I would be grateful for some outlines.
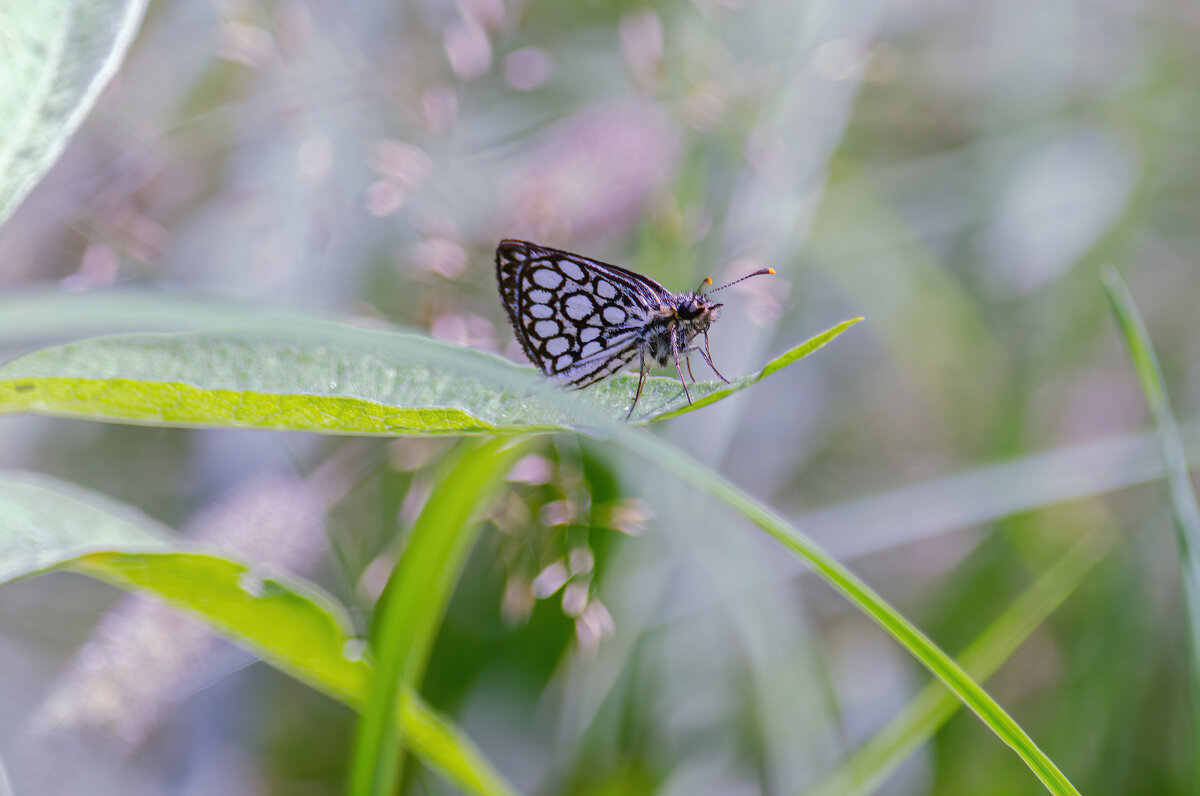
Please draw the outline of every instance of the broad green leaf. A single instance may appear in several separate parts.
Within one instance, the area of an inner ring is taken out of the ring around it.
[[[134,509],[95,493],[35,473],[19,472],[0,472],[0,584],[61,566],[63,562],[95,550],[167,550],[171,546],[171,531]]]
[[[105,334],[143,332],[179,332],[223,328],[271,319],[277,321],[298,319],[300,315],[229,300],[137,289],[109,289],[75,293],[52,289],[6,288],[0,296],[0,350],[25,345],[40,345]]]
[[[1190,643],[1189,666],[1193,753],[1197,767],[1195,775],[1200,781],[1200,509],[1189,476],[1187,458],[1166,390],[1160,365],[1147,329],[1127,287],[1115,268],[1110,266],[1103,272],[1103,282],[1156,428],[1161,455],[1165,466],[1179,554],[1178,563],[1183,590]]]
[[[167,530],[133,510],[83,490],[39,475],[0,473],[0,552],[15,552],[12,560],[4,556],[0,582],[55,569],[73,570],[127,590],[149,594],[202,619],[223,636],[255,653],[270,665],[355,708],[363,707],[372,667],[352,653],[357,643],[344,610],[316,586],[278,572],[257,571],[255,567],[206,552],[189,551],[169,542]],[[413,693],[405,692],[396,717],[412,750],[457,785],[478,794],[509,794],[514,792],[459,729],[424,705]]]
[[[250,330],[104,336],[32,352],[0,367],[0,413],[28,411],[44,414],[156,425],[270,428],[350,434],[532,433],[622,425],[638,376],[627,373],[583,391],[565,392],[525,368],[489,354],[406,333],[365,330],[334,323],[275,321]],[[833,327],[772,361],[762,371],[731,383],[704,382],[689,386],[695,403],[689,408],[677,378],[648,378],[641,401],[643,421],[673,416],[731,395],[825,345],[860,319],[855,319]]]
[[[404,550],[379,600],[369,649],[375,669],[357,733],[349,793],[366,796],[391,794],[401,770],[400,742],[404,728],[394,721],[397,701],[405,691],[418,692],[433,643],[462,568],[481,526],[477,516],[492,496],[500,480],[526,447],[500,437],[480,443],[465,442],[438,480],[406,540]]]
[[[51,166],[119,66],[140,25],[147,0],[0,0],[0,224],[8,217]]]
[[[368,668],[364,661],[347,658],[355,638],[343,609],[314,587],[280,573],[258,571],[254,567],[211,554],[181,551],[142,553],[104,551],[85,554],[70,560],[64,567],[129,590],[148,592],[175,606],[200,613],[204,619],[272,665],[343,702],[356,703],[361,697]]]
[[[1089,572],[1111,549],[1114,535],[1102,530],[1083,537],[1032,585],[958,657],[963,668],[980,681],[986,680],[1018,649],[1037,627],[1075,591]],[[937,732],[961,708],[961,703],[938,682],[933,682],[920,691],[899,715],[859,749],[832,774],[805,792],[805,796],[865,796],[878,788],[905,759]]]
[[[1078,792],[1068,779],[1000,705],[957,663],[921,631],[847,568],[827,553],[775,511],[747,494],[721,476],[644,430],[627,428],[617,431],[617,442],[652,463],[672,472],[725,503],[775,539],[793,554],[808,563],[819,576],[873,620],[941,681],[1001,739],[1015,751],[1049,791],[1057,796],[1078,796]]]

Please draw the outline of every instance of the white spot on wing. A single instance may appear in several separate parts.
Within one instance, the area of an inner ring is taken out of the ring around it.
[[[550,356],[557,356],[564,353],[570,346],[569,339],[563,336],[559,336],[548,340],[545,345],[545,349]]]
[[[614,285],[611,283],[601,279],[596,281],[595,289],[597,294],[604,299],[612,299],[617,295],[617,291]]]
[[[626,318],[626,314],[621,308],[610,305],[603,310],[603,318],[605,322],[612,325],[623,324]]]
[[[542,287],[552,290],[560,286],[563,281],[563,276],[556,271],[549,268],[540,268],[533,271],[531,277],[534,282]]]
[[[585,278],[585,272],[579,264],[570,260],[562,260],[559,264],[560,270],[569,278],[577,282],[583,282]]]
[[[567,297],[565,304],[565,312],[567,316],[573,320],[582,320],[592,313],[595,309],[595,305],[591,298],[585,294],[581,293],[576,293]]]

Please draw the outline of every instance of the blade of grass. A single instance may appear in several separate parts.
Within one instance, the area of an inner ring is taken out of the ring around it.
[[[1113,544],[1113,535],[1101,529],[1082,538],[1034,583],[959,656],[961,666],[979,681],[985,681],[1020,647],[1033,631],[1072,594],[1095,565],[1106,556]],[[962,704],[939,683],[933,682],[927,686],[886,726],[861,747],[832,774],[805,792],[805,796],[856,796],[873,792],[910,755],[924,743],[957,712]]]
[[[1160,450],[1165,466],[1179,553],[1180,578],[1182,583],[1190,644],[1189,668],[1192,717],[1193,759],[1200,762],[1200,510],[1189,476],[1187,460],[1166,391],[1161,369],[1147,329],[1127,287],[1115,268],[1108,266],[1103,271],[1102,280],[1156,428]],[[1195,772],[1198,782],[1196,790],[1200,790],[1200,764]]]
[[[713,385],[713,390],[694,394],[692,403],[676,399],[675,409],[651,408],[637,414],[635,421],[641,423],[669,419],[717,402],[758,382],[778,371],[820,349],[854,325],[864,320],[863,316],[840,322],[772,360],[757,373],[733,379],[731,383],[724,385],[718,382],[702,382],[701,385]],[[626,374],[620,377],[632,385],[636,377]],[[667,386],[678,390],[677,382],[666,378]]]
[[[811,565],[816,573],[875,621],[939,679],[1003,741],[1013,749],[1052,794],[1078,796],[1078,790],[1000,705],[966,673],[963,668],[859,578],[786,521],[782,516],[699,463],[648,433],[634,429],[621,429],[616,436],[621,444],[638,455],[671,471],[725,503]]]
[[[348,792],[354,796],[384,796],[391,793],[402,769],[401,734],[405,727],[394,720],[401,694],[418,690],[436,633],[465,560],[482,526],[473,516],[490,499],[503,476],[526,447],[506,438],[495,438],[480,444],[463,442],[463,448],[434,487],[408,537],[405,548],[379,600],[371,643],[374,671],[355,740]]]

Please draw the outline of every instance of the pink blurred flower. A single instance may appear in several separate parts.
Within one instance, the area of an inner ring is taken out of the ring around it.
[[[433,161],[424,151],[412,145],[398,140],[383,139],[373,143],[369,163],[372,169],[390,178],[405,188],[417,187],[428,179],[433,169]]]
[[[431,132],[444,132],[452,126],[457,116],[457,96],[453,89],[443,88],[423,91],[421,95],[421,103],[422,115],[425,128]]]
[[[553,64],[549,55],[543,50],[531,47],[516,50],[504,58],[504,73],[506,84],[519,91],[533,90],[546,82],[552,74]]]
[[[420,270],[439,274],[448,278],[456,278],[465,272],[467,265],[467,254],[463,247],[454,241],[443,237],[432,237],[412,245],[409,249],[409,257]]]
[[[437,317],[431,326],[431,333],[434,338],[459,345],[468,346],[482,350],[493,351],[497,349],[494,324],[482,317],[471,313],[451,313]]]
[[[69,290],[84,290],[113,285],[118,276],[120,265],[118,255],[110,245],[93,243],[85,251],[78,270],[61,281],[62,288]]]
[[[601,641],[605,638],[613,635],[615,631],[615,624],[610,614],[602,603],[597,599],[591,599],[576,620],[576,634],[583,654],[594,654]]]
[[[464,19],[469,20],[487,29],[495,31],[503,26],[505,18],[504,6],[502,0],[457,0],[460,13]]]
[[[653,192],[667,182],[674,169],[678,154],[677,133],[656,105],[644,101],[589,109],[555,126],[533,152],[524,172],[515,179],[509,193],[512,199],[506,234],[549,242],[564,242],[582,236],[594,236],[602,232],[615,234],[635,223]]]
[[[636,85],[644,90],[651,88],[661,82],[665,73],[663,65],[663,31],[660,17],[652,10],[643,10],[636,12],[628,13],[621,18],[619,28],[621,51],[627,67]]]
[[[481,76],[489,71],[492,61],[492,48],[484,28],[471,18],[449,24],[443,34],[444,48],[452,70],[459,77],[464,80],[470,80]]]

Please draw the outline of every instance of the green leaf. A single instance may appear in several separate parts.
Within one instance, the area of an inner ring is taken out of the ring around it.
[[[978,680],[985,681],[1020,647],[1033,631],[1075,591],[1089,572],[1111,549],[1114,536],[1104,531],[1097,531],[1082,538],[1032,585],[958,657],[962,667]],[[865,796],[877,789],[904,760],[924,743],[956,713],[962,704],[937,681],[923,689],[900,714],[859,749],[832,774],[805,792],[806,796]]]
[[[584,391],[566,393],[527,369],[496,356],[406,333],[363,330],[334,323],[280,321],[245,330],[126,335],[93,338],[33,352],[0,367],[0,413],[28,411],[44,414],[156,425],[270,428],[352,434],[532,433],[622,426],[638,377],[627,373]],[[677,378],[648,378],[639,406],[645,406],[643,420],[661,419],[704,406],[744,388],[825,345],[860,319],[853,319],[833,327],[772,361],[760,372],[732,383],[704,382],[690,386],[695,405],[688,407]]]
[[[199,617],[223,636],[255,653],[270,665],[353,707],[363,706],[372,667],[352,654],[357,643],[344,610],[316,586],[280,573],[257,570],[252,566],[208,553],[182,550],[170,542],[167,530],[133,510],[83,490],[39,475],[0,474],[0,551],[16,553],[11,559],[5,554],[0,582],[55,569],[67,569],[94,577],[126,590],[149,594]],[[459,729],[407,692],[399,705],[397,719],[412,750],[456,784],[473,793],[501,795],[514,792]]]
[[[305,316],[234,301],[167,292],[133,289],[112,289],[75,293],[54,289],[6,287],[0,298],[0,346],[41,345],[103,334],[142,332],[178,332],[226,328],[251,322],[296,320]]]
[[[58,0],[51,2],[0,0],[0,129],[0,224],[10,215],[57,158],[103,88],[114,75],[140,25],[147,0]]]
[[[147,553],[97,552],[82,555],[68,562],[65,567],[128,590],[148,592],[173,605],[202,614],[203,618],[265,661],[340,701],[353,703],[360,699],[367,671],[366,663],[346,657],[355,639],[344,610],[316,588],[281,573],[259,571],[251,566],[211,554],[188,552]]]
[[[21,472],[0,472],[0,584],[60,567],[64,562],[96,550],[127,550],[145,551],[170,549],[171,531],[132,508],[95,493],[38,474]]]
[[[772,509],[751,497],[719,475],[645,431],[627,427],[618,432],[617,439],[622,445],[656,465],[671,471],[730,506],[811,566],[815,572],[887,632],[944,684],[994,732],[1017,753],[1050,792],[1059,795],[1078,796],[1078,792],[1066,777],[1024,731],[982,687],[956,662],[871,588]]]
[[[690,405],[676,395],[674,407],[656,411],[651,409],[637,415],[637,420],[661,420],[677,416],[717,402],[758,382],[809,355],[827,344],[864,318],[858,317],[841,322],[813,337],[772,360],[757,373],[734,379],[727,385],[721,382],[705,382],[689,386],[693,401]],[[678,394],[681,389],[676,379],[658,377],[647,382],[642,401],[649,397],[650,381],[653,381],[662,395]],[[615,381],[636,388],[637,377],[629,374],[624,374]]]
[[[1193,759],[1200,762],[1200,510],[1189,476],[1187,458],[1166,391],[1161,369],[1147,329],[1127,287],[1115,268],[1109,266],[1103,272],[1102,279],[1156,428],[1161,455],[1165,466],[1179,554],[1178,562],[1183,590],[1190,643],[1189,667],[1192,725]],[[1200,767],[1194,772],[1200,780]]]
[[[481,526],[475,515],[490,500],[500,480],[525,447],[500,437],[479,444],[467,443],[433,489],[407,539],[405,547],[379,601],[370,649],[375,670],[358,729],[348,793],[365,796],[390,794],[400,773],[402,760],[399,751],[403,728],[394,721],[397,700],[404,691],[417,692],[438,630],[458,576]]]

